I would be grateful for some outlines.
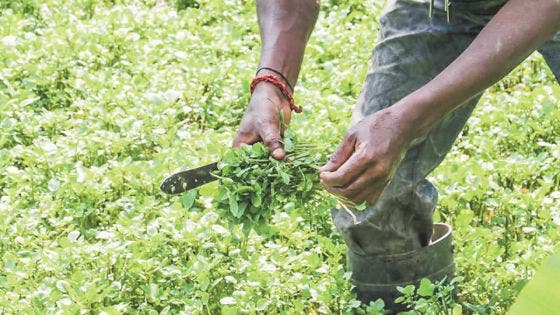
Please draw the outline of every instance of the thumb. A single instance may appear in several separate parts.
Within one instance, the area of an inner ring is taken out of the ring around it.
[[[331,172],[335,171],[343,164],[347,161],[354,151],[354,147],[356,142],[356,137],[352,134],[348,135],[347,134],[337,148],[335,152],[330,158],[328,162],[322,167],[320,168],[319,172]]]
[[[284,150],[284,146],[283,145],[279,127],[274,123],[268,123],[263,125],[261,131],[261,138],[263,142],[269,149],[271,156],[276,159],[280,160],[284,159],[286,154]]]

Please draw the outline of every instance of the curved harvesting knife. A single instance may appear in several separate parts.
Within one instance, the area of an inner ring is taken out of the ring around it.
[[[217,170],[217,162],[215,162],[210,164],[193,169],[176,173],[166,178],[160,186],[161,191],[167,194],[179,194],[210,182],[217,179],[211,173]]]

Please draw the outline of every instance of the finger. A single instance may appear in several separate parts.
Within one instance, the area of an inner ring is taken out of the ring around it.
[[[285,158],[285,153],[279,128],[278,128],[277,124],[273,123],[267,123],[262,126],[260,136],[263,142],[269,149],[271,156],[277,160],[281,160]]]
[[[352,202],[356,204],[360,204],[365,200],[363,195],[369,196],[371,192],[376,190],[376,186],[380,179],[373,177],[369,174],[362,174],[354,181],[347,187],[343,187],[331,186],[324,188],[328,191],[336,195],[341,196]]]
[[[382,184],[381,186],[374,188],[370,189],[355,197],[354,198],[355,201],[360,204],[364,202],[365,202],[367,206],[371,206],[373,205],[377,202],[383,191],[384,187]]]
[[[361,194],[356,196],[352,198],[347,198],[350,200],[356,205],[361,205],[365,202],[367,206],[372,206],[378,199],[380,195],[380,193],[376,190],[366,190],[368,191],[363,191]]]
[[[346,187],[336,186],[329,187],[336,194],[344,197],[352,201],[356,202],[358,196],[363,195],[365,191],[371,190],[375,185],[377,178],[371,177],[371,175],[364,173]]]
[[[250,145],[256,143],[259,139],[258,135],[254,134],[255,133],[248,132],[238,131],[234,140],[233,141],[232,146],[235,147],[239,147],[243,144],[247,144]]]
[[[377,181],[376,184],[369,185],[362,190],[359,194],[352,197],[352,200],[358,204],[360,204],[365,201],[368,206],[373,205],[379,198],[384,189],[385,185],[382,181]]]
[[[348,160],[354,151],[354,147],[356,142],[356,138],[352,135],[348,135],[344,137],[341,143],[337,148],[335,152],[324,166],[320,168],[319,172],[332,172],[336,170],[343,164]]]
[[[379,189],[381,190],[374,191],[376,192],[368,196],[364,196],[363,199],[366,203],[369,206],[374,205],[379,199],[383,190],[384,189]]]
[[[320,173],[320,179],[327,185],[331,186],[346,187],[353,183],[361,174],[365,172],[368,167],[371,167],[368,162],[364,161],[364,160],[360,154],[353,154],[345,163],[333,172],[325,171]]]
[[[383,190],[390,180],[389,170],[385,167],[383,163],[376,163],[373,167],[369,167],[359,178],[345,187],[341,187],[344,191],[344,193],[347,197],[352,199],[356,199],[366,191],[372,191]],[[361,201],[362,203],[365,199]]]
[[[326,184],[321,180],[320,182],[323,186],[326,191],[334,195],[339,196],[346,197],[344,196],[343,196],[340,189],[338,189]]]

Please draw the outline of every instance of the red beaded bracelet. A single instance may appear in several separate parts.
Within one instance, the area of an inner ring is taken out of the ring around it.
[[[257,76],[253,79],[250,86],[250,90],[251,94],[252,94],[257,84],[261,82],[267,82],[272,84],[276,86],[281,92],[285,96],[289,103],[290,109],[297,113],[301,113],[302,107],[295,104],[292,94],[288,90],[284,82],[278,77],[272,74],[266,74],[268,75]]]

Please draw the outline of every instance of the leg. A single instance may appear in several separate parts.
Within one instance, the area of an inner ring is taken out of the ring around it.
[[[544,58],[550,68],[554,74],[560,84],[560,32],[555,35],[555,37],[544,44],[539,50],[539,51]]]
[[[380,41],[374,50],[371,71],[367,77],[352,119],[353,124],[366,116],[389,106],[426,83],[439,73],[461,53],[472,41],[488,21],[492,15],[473,15],[470,9],[452,11],[452,22],[448,23],[441,9],[436,10],[437,15],[433,19],[429,19],[426,3],[409,0],[394,0],[389,3],[387,12],[381,19]],[[333,220],[351,250],[358,254],[365,255],[393,254],[407,252],[427,245],[432,233],[432,214],[437,201],[437,190],[425,177],[442,161],[466,122],[480,97],[478,95],[447,116],[422,139],[417,139],[412,147],[407,153],[390,184],[386,187],[377,203],[360,213],[356,213],[357,224],[346,211],[333,210]],[[496,11],[502,3],[498,3],[492,8],[488,8],[488,3],[476,2],[485,4],[484,10]]]

